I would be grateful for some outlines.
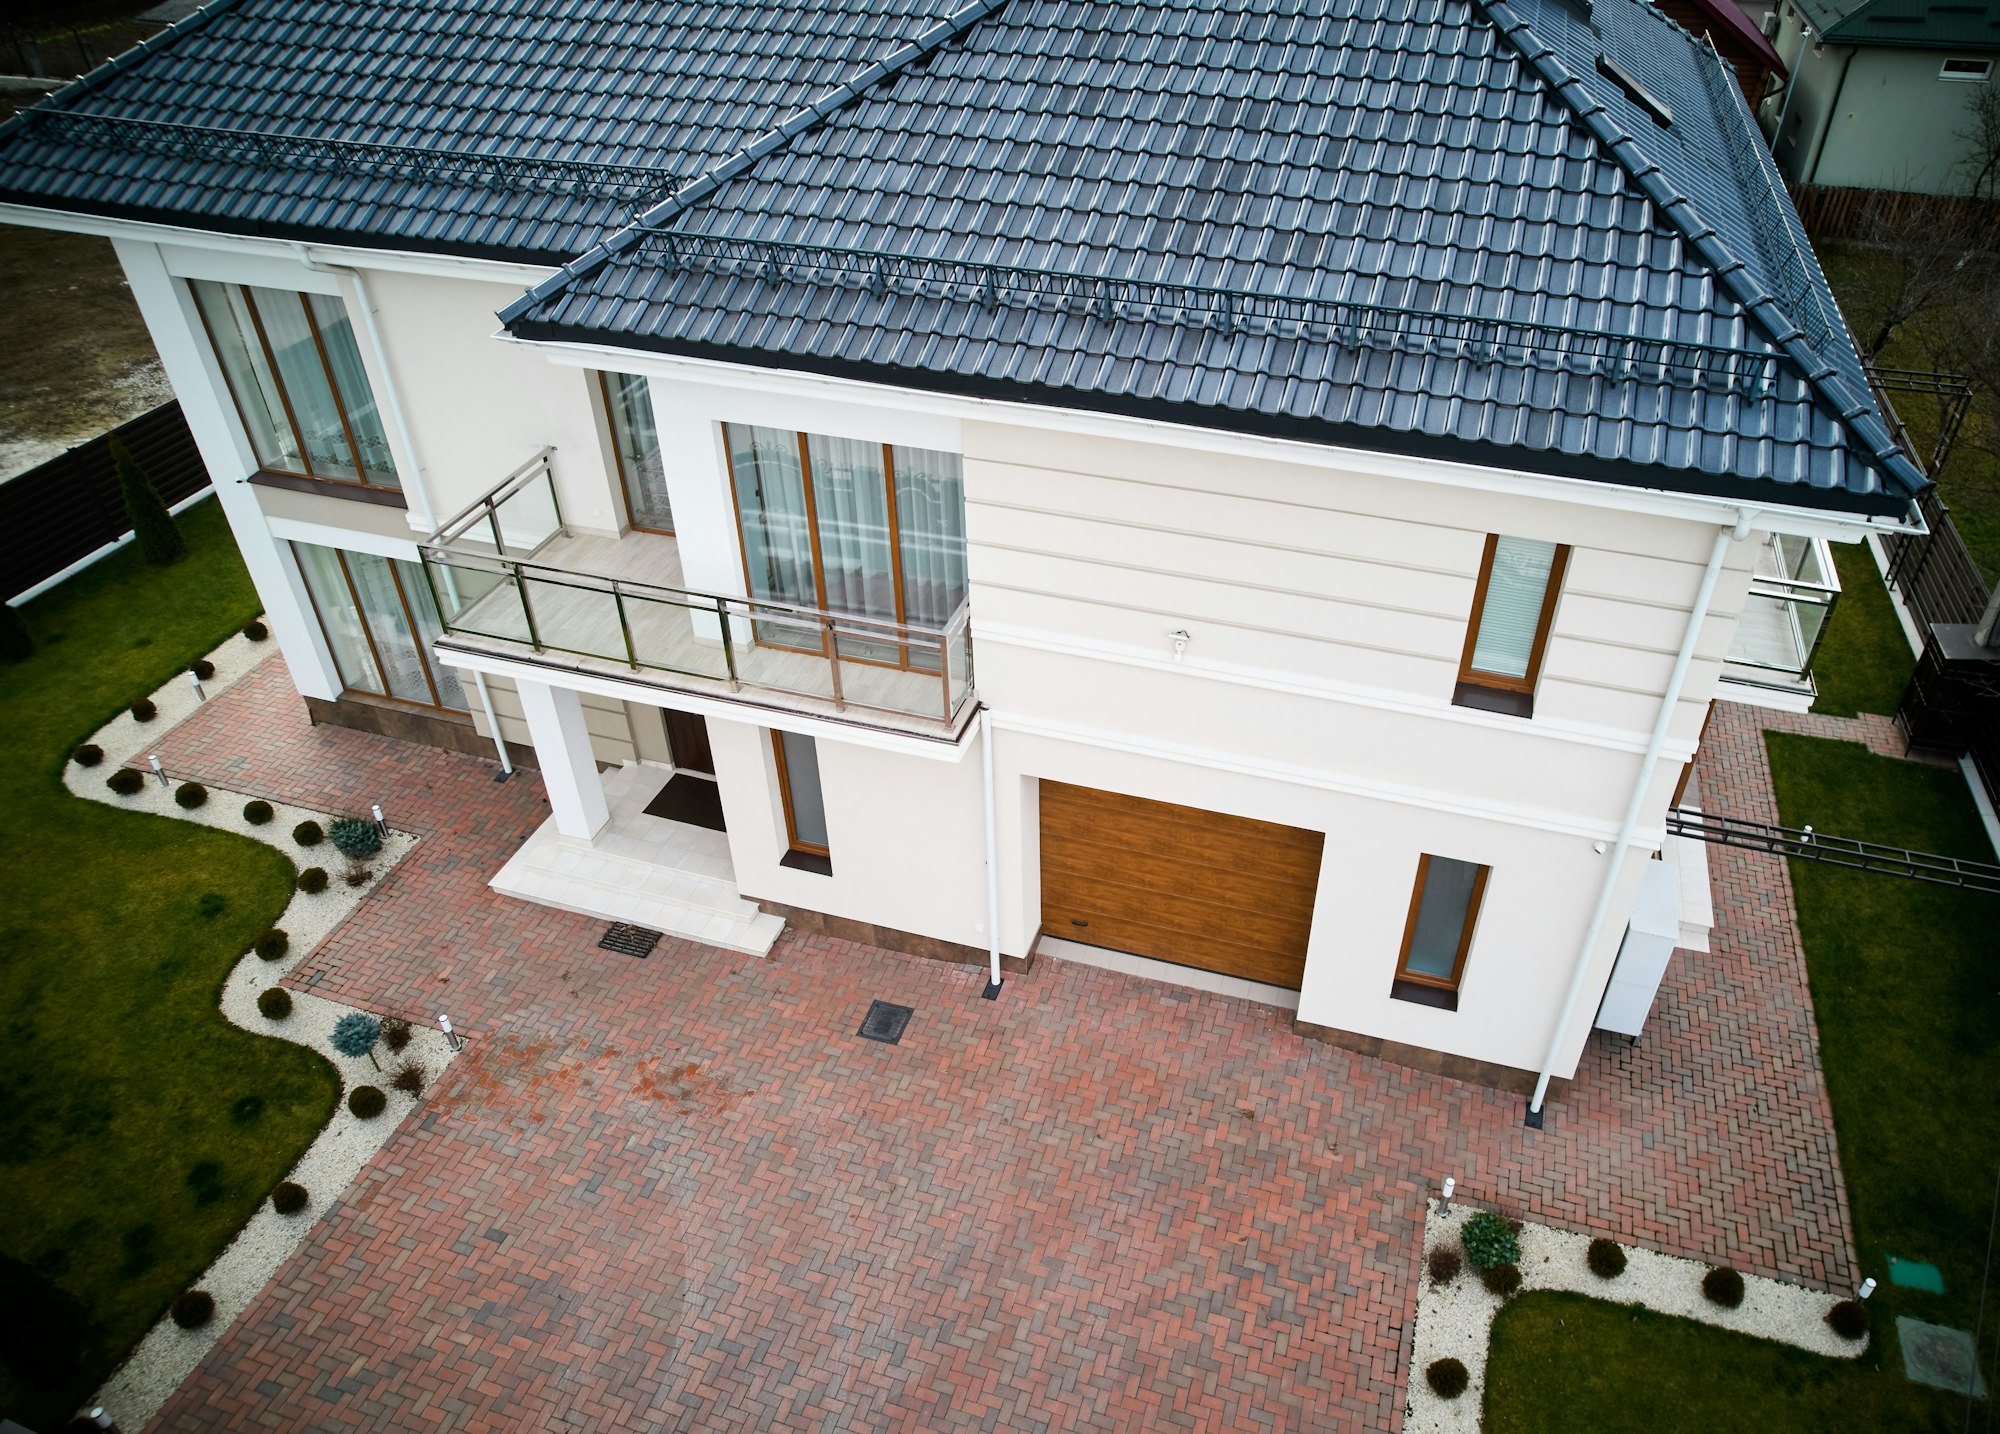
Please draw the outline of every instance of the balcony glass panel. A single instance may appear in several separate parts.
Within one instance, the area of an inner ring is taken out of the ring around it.
[[[1810,668],[1828,618],[1839,597],[1838,578],[1825,540],[1774,534],[1764,541],[1724,670],[1724,679],[1810,695]]]

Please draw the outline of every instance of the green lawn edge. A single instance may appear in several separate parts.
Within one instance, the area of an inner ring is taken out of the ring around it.
[[[1813,663],[1812,674],[1818,693],[1812,711],[1828,715],[1850,717],[1865,713],[1894,715],[1916,664],[1875,561],[1866,544],[1835,545],[1833,554],[1842,590]]]

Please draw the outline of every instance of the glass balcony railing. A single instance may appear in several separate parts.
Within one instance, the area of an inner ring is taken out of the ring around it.
[[[1813,692],[1810,670],[1827,622],[1841,592],[1829,545],[1822,539],[1772,533],[1764,542],[1723,674],[1725,680],[1811,696]]]
[[[669,689],[784,707],[930,735],[955,734],[969,713],[973,682],[969,608],[964,603],[943,626],[909,623],[687,589],[677,583],[680,567],[674,538],[636,533],[613,539],[571,533],[563,523],[547,449],[444,525],[420,547],[445,630],[439,650],[448,662],[452,648],[558,657],[583,670],[631,678]]]

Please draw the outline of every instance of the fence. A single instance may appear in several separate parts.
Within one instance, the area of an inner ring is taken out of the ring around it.
[[[1888,561],[1888,579],[1924,632],[1934,623],[1959,624],[1980,622],[1990,593],[1982,574],[1934,488],[1921,495],[1918,505],[1930,532],[1923,536],[1893,536],[1882,539]]]
[[[119,436],[168,504],[174,504],[207,488],[211,482],[177,402],[169,402],[0,485],[0,596],[11,598],[85,558],[130,531],[109,450],[110,438]]]
[[[1986,246],[2000,245],[2000,207],[1962,196],[1945,196],[1872,189],[1788,184],[1789,195],[1809,236],[1816,240],[1846,240],[1870,238],[1873,231],[1905,232],[1916,225],[1931,229],[1954,229],[1963,224],[1974,242]]]

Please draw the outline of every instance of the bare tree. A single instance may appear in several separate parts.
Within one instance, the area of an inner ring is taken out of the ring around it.
[[[1967,146],[1958,166],[1964,192],[1975,201],[1991,204],[2000,199],[2000,88],[1989,82],[1970,87],[1967,99],[1967,121],[1957,135]]]
[[[1874,196],[1859,230],[1858,241],[1873,253],[1843,291],[1843,309],[1866,361],[1876,360],[1904,326],[1937,311],[1955,307],[1974,233],[1964,205],[1957,197],[1891,193]]]

